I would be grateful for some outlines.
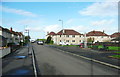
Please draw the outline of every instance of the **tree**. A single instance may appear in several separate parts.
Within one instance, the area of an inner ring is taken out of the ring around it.
[[[52,37],[50,36],[48,36],[46,42],[48,45],[51,41]]]
[[[87,39],[87,42],[89,42],[93,43],[94,42],[94,38],[91,38],[91,37]]]
[[[25,43],[31,42],[30,41],[30,36],[25,36]]]

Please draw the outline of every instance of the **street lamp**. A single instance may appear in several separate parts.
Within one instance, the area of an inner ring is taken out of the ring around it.
[[[62,22],[62,35],[63,37],[63,32],[64,34],[63,30],[64,32],[63,27],[63,20],[60,19],[58,20]],[[64,40],[63,38],[62,45],[63,45]]]
[[[31,52],[29,52],[29,40],[30,38],[29,33],[29,29],[25,29],[25,33],[28,33],[28,39],[27,37],[28,45],[28,55],[31,55]]]

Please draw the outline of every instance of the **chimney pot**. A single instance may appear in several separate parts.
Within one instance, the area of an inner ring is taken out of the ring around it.
[[[12,32],[13,31],[11,26],[10,31]]]

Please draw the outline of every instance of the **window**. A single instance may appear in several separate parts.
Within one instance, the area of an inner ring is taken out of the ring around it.
[[[72,35],[72,37],[75,37],[75,35]]]
[[[72,42],[75,42],[75,40],[72,40]]]
[[[69,37],[69,35],[66,35],[66,37]]]
[[[61,43],[61,40],[60,41]]]
[[[81,40],[78,41],[81,42]]]
[[[69,40],[66,40],[66,42],[69,42]]]
[[[80,36],[81,38],[81,35]]]
[[[61,38],[61,35],[60,36]]]

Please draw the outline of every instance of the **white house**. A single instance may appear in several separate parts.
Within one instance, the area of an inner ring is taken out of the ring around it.
[[[115,39],[119,39],[120,37],[120,32],[116,32],[112,34],[111,37],[111,41],[114,42],[118,42],[118,40],[113,40]]]
[[[49,36],[51,36],[53,41],[55,42],[53,43],[58,45],[61,44],[67,44],[71,45],[72,44],[77,44],[75,45],[82,43],[84,39],[83,34],[81,34],[78,32],[74,30],[70,29],[64,29],[62,30],[57,33],[51,32],[47,34],[47,38]]]
[[[86,34],[86,37],[82,34],[74,30],[70,29],[64,29],[58,32],[59,33],[51,32],[46,35],[48,36],[46,37],[51,36],[53,41],[55,42],[53,43],[58,45],[61,44],[79,44],[84,42],[86,38],[88,42],[90,41],[88,41],[90,38],[93,43],[98,42],[109,42],[111,39],[110,35],[108,35],[103,31],[104,32],[100,31],[94,31],[96,30],[91,31]]]
[[[98,42],[107,42],[111,40],[111,37],[105,33],[104,34],[104,30],[103,32],[99,31],[96,31],[95,30],[88,32],[86,35],[87,39],[91,39],[89,38],[93,39],[93,43]]]
[[[7,29],[0,26],[0,31],[1,41],[2,39],[1,43],[3,46],[8,45],[6,44],[11,42],[11,35],[12,33]]]

